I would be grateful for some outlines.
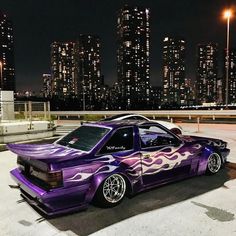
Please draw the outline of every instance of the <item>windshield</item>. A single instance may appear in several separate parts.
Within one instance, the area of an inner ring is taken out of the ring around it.
[[[82,126],[77,129],[73,131],[67,135],[57,142],[58,144],[69,147],[77,149],[84,151],[90,151],[105,135],[110,130],[106,128],[105,128],[89,126]]]

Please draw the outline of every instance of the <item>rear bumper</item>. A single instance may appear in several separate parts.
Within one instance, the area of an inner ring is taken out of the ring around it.
[[[60,188],[47,191],[35,185],[26,178],[21,172],[18,167],[10,172],[11,176],[20,188],[22,196],[24,197],[29,204],[34,206],[40,211],[47,215],[53,215],[62,214],[74,211],[82,210],[86,209],[88,205],[85,201],[85,197],[87,192],[89,188],[89,184],[68,188]]]

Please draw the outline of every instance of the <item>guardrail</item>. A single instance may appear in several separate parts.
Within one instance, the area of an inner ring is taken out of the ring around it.
[[[80,118],[81,116],[88,115],[100,115],[105,117],[110,115],[123,114],[127,114],[134,113],[144,115],[153,116],[153,118],[169,118],[167,119],[174,118],[186,118],[190,119],[199,117],[199,118],[203,117],[215,119],[218,118],[236,118],[236,110],[146,110],[138,111],[133,110],[135,111],[51,111],[51,115],[53,115],[60,119],[60,117],[76,117]]]
[[[134,113],[144,115],[152,118],[153,119],[167,119],[171,122],[175,122],[173,121],[177,119],[180,121],[187,118],[187,119],[197,123],[197,131],[200,132],[200,121],[206,118],[214,120],[219,119],[236,119],[236,110],[147,110],[145,111],[51,111],[51,115],[56,116],[56,119],[60,122],[61,118],[65,118],[69,119],[71,117],[79,119],[84,119],[84,116],[95,115],[99,115],[105,117],[112,115],[121,114],[127,114]]]
[[[65,119],[68,120],[98,120],[104,117],[120,114],[129,114],[134,113],[143,115],[148,117],[152,119],[167,119],[171,122],[178,121],[186,121],[186,119],[192,122],[197,123],[197,131],[200,132],[200,123],[205,119],[209,119],[213,120],[220,119],[235,119],[236,122],[236,110],[143,110],[141,111],[137,110],[132,111],[51,111],[52,119],[57,120],[56,123],[62,125],[65,123]],[[40,115],[39,111],[35,112],[32,112]]]

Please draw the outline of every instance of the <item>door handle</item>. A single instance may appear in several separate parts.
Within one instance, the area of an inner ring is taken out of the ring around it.
[[[142,155],[143,159],[149,159],[150,158],[150,154],[144,154]]]

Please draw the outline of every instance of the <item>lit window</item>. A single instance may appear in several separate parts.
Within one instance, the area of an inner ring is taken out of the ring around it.
[[[130,47],[131,45],[131,41],[125,41],[124,43],[126,47]]]

